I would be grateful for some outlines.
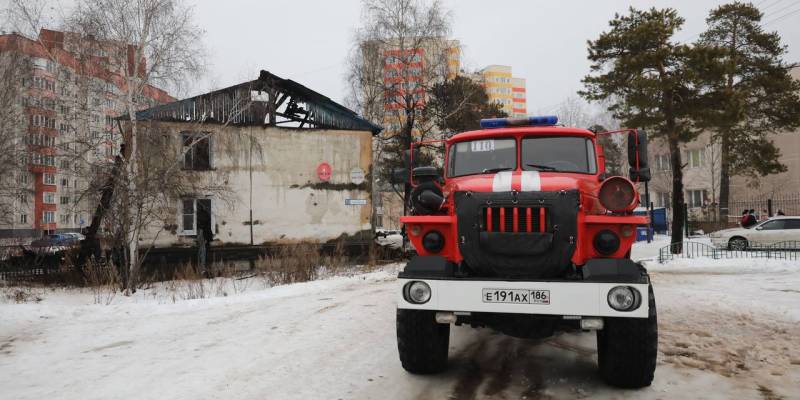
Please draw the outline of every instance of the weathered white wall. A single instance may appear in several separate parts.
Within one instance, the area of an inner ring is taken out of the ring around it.
[[[215,228],[215,244],[250,244],[250,164],[247,160],[252,159],[253,244],[301,241],[324,241],[370,229],[371,203],[368,180],[358,186],[351,183],[350,171],[358,167],[368,174],[371,166],[371,132],[362,131],[321,130],[250,127],[193,126],[179,123],[158,123],[161,128],[167,128],[179,143],[180,131],[212,132],[213,171],[185,172],[206,182],[203,186],[222,185],[224,190],[216,192],[196,193],[197,197],[208,197],[212,199],[213,224]],[[194,242],[193,238],[182,237],[178,228],[176,232],[162,231],[155,242],[158,247]],[[321,182],[316,172],[318,165],[327,162],[332,168],[332,175],[328,183]],[[367,199],[367,204],[359,206],[345,205],[345,199]],[[141,242],[145,246],[151,241],[159,227],[154,227]],[[178,203],[176,198],[173,222],[180,226]],[[248,137],[253,137],[256,143],[250,156]]]

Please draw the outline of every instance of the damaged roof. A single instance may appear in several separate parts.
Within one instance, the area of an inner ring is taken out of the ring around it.
[[[329,98],[293,80],[281,78],[263,69],[258,79],[242,83],[222,89],[150,108],[136,113],[136,119],[175,122],[194,122],[226,124],[240,126],[277,126],[299,128],[358,130],[372,131],[373,136],[381,131],[381,127],[361,117],[355,112],[335,102]]]

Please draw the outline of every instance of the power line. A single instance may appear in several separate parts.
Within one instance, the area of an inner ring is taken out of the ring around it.
[[[764,17],[769,17],[779,13],[785,10],[793,7],[799,4],[800,4],[800,1],[795,1],[795,2],[785,7],[773,11],[769,13],[765,13]]]
[[[762,17],[762,21],[767,18],[778,14],[783,11],[796,6],[800,5],[800,1],[796,1],[786,6],[781,8],[773,11],[769,13],[765,13]],[[782,14],[777,17],[761,23],[762,27],[780,20],[797,13],[800,12],[800,8],[784,14]],[[699,32],[692,35],[683,40],[683,42],[690,42],[694,40],[700,36],[704,32]],[[761,9],[763,10],[776,5],[786,0],[776,0]],[[765,0],[760,3],[762,3],[768,0]]]
[[[769,4],[764,6],[765,7],[760,7],[760,10],[763,11],[778,4],[786,0],[776,0],[778,1],[774,1]],[[756,5],[756,7],[759,7],[759,5]],[[760,2],[763,3],[764,3],[764,1]]]
[[[800,12],[800,8],[797,9],[770,20],[761,25],[766,27],[766,25],[771,24],[792,15],[797,13]]]

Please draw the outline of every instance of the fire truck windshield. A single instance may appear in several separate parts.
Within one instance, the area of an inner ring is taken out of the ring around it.
[[[496,172],[516,169],[517,153],[515,138],[505,138],[503,139],[486,139],[460,142],[453,144],[450,148],[448,172],[449,177]]]
[[[571,172],[592,174],[596,173],[597,169],[593,142],[589,138],[568,136],[561,136],[557,137],[530,137],[522,139],[521,154],[522,170]]]

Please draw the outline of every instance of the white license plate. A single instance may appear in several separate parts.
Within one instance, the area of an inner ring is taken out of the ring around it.
[[[482,301],[485,303],[500,303],[523,304],[542,304],[546,305],[550,304],[550,290],[544,290],[510,289],[498,289],[484,288],[482,291]]]

